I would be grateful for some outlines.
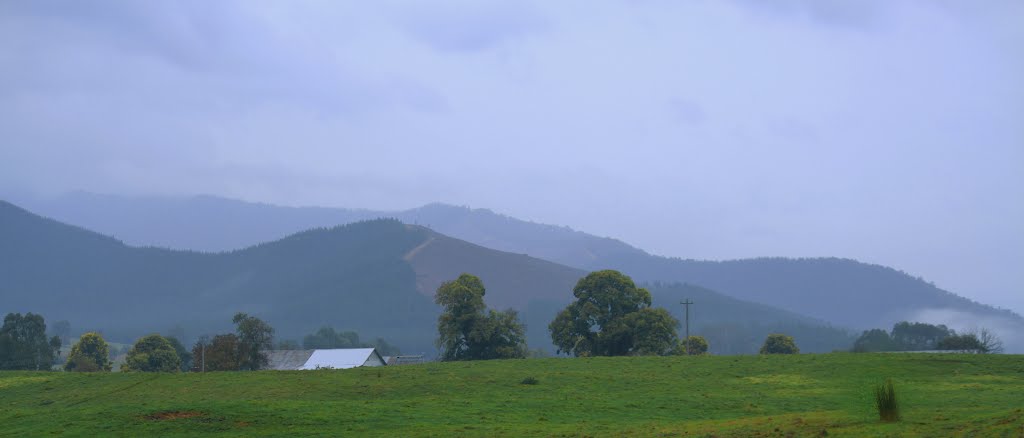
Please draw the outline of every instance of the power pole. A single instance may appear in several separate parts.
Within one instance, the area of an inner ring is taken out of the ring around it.
[[[685,309],[685,336],[684,341],[686,345],[686,354],[690,356],[689,321],[689,305],[695,304],[688,298],[681,302]]]
[[[206,335],[204,335],[199,338],[199,342],[201,346],[201,372],[205,373],[205,349],[210,338]]]

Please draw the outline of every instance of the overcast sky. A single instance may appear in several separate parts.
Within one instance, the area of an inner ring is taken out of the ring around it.
[[[120,194],[208,194],[280,204],[402,209],[436,201],[491,209],[514,216],[618,238],[657,254],[705,259],[769,256],[840,256],[889,265],[968,297],[1024,312],[1024,2],[1012,0],[960,1],[838,1],[812,0],[419,2],[359,1],[0,1],[0,192],[58,193],[73,190]]]

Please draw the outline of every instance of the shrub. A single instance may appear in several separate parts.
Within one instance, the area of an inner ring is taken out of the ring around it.
[[[680,341],[672,353],[678,355],[698,355],[707,354],[709,347],[709,345],[706,339],[702,336],[693,335],[686,339]]]
[[[181,370],[181,360],[171,342],[159,334],[152,334],[139,339],[127,354],[126,361],[122,367],[122,371],[161,372],[176,372]]]
[[[900,407],[896,395],[894,386],[891,379],[886,379],[885,383],[876,386],[874,390],[875,404],[882,422],[895,422],[900,420]]]
[[[532,376],[530,376],[525,378],[519,383],[526,385],[535,385],[539,383],[538,379]]]
[[[760,354],[795,354],[799,353],[799,349],[795,343],[794,339],[790,336],[782,334],[769,334],[760,350]]]
[[[95,372],[104,371],[92,358],[85,356],[76,356],[69,358],[65,365],[65,371],[84,372]]]
[[[108,345],[99,333],[91,332],[82,335],[78,342],[74,344],[68,357],[68,360],[65,366],[65,370],[70,371],[111,371],[111,364],[109,358],[109,349]]]

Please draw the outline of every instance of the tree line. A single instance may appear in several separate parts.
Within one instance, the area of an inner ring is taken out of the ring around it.
[[[232,319],[236,331],[200,339],[188,350],[177,337],[151,334],[138,339],[127,352],[124,361],[120,366],[120,371],[161,372],[261,370],[268,366],[267,351],[273,349],[298,349],[298,343],[290,340],[273,345],[274,328],[259,318],[243,313],[237,313]],[[67,321],[59,321],[54,330],[65,335],[48,336],[44,318],[37,314],[10,313],[4,319],[4,323],[0,330],[0,370],[51,370],[58,361],[62,345],[66,343],[69,330]],[[86,332],[72,345],[62,368],[66,371],[85,372],[107,372],[113,369],[110,346],[99,332]],[[336,332],[332,327],[324,327],[303,339],[303,347],[310,349],[375,347],[384,355],[395,355],[401,352],[395,347],[379,337],[373,344],[360,342],[358,334],[350,331]]]
[[[707,340],[699,335],[680,340],[676,329],[680,324],[665,308],[653,307],[650,291],[637,286],[631,278],[615,270],[603,270],[590,273],[578,281],[573,290],[575,300],[562,310],[548,326],[552,341],[558,352],[578,357],[605,356],[705,354],[709,347]],[[443,283],[436,291],[435,302],[444,309],[438,319],[438,337],[436,342],[442,360],[476,360],[526,358],[525,327],[515,310],[496,311],[487,308],[483,301],[486,291],[481,279],[465,272],[455,280]],[[762,354],[799,353],[792,337],[782,334],[770,334],[760,350]]]
[[[865,330],[855,341],[851,351],[858,352],[927,351],[932,350],[955,351],[985,353],[1000,353],[1004,350],[1001,340],[991,331],[985,328],[958,333],[944,325],[934,325],[925,323],[904,321],[895,324],[891,331],[880,329]]]

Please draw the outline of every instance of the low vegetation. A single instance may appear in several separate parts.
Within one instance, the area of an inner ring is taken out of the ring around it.
[[[876,386],[874,390],[875,400],[875,405],[878,411],[880,420],[884,422],[895,422],[900,420],[900,406],[896,394],[895,387],[891,379],[886,379],[885,383]]]
[[[76,436],[198,436],[220,434],[227,436],[677,436],[681,435],[731,437],[766,436],[1019,436],[1024,429],[1024,411],[1020,396],[1024,391],[1024,367],[1021,356],[952,354],[835,354],[815,355],[685,356],[562,358],[439,363],[349,370],[194,373],[92,373],[0,372],[0,419],[4,434],[17,436],[62,434]],[[887,377],[897,383],[901,406],[901,422],[880,422],[872,388]],[[526,375],[536,380],[535,384],[524,384]]]

